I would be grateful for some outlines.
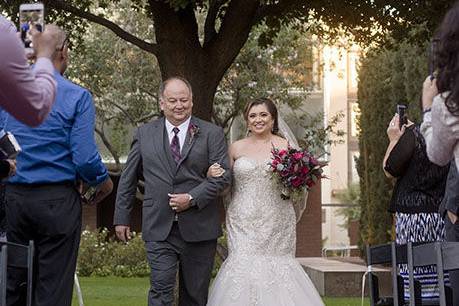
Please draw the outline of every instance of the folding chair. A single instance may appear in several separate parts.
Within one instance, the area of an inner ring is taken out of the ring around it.
[[[8,258],[7,251],[7,245],[2,245],[0,249],[0,305],[6,305],[6,294],[7,282],[6,284],[7,278],[7,256]]]
[[[368,277],[370,296],[370,306],[376,306],[391,305],[401,306],[405,305],[404,296],[404,288],[403,279],[398,272],[399,271],[398,266],[400,264],[407,263],[406,249],[406,245],[397,245],[394,241],[388,244],[372,246],[367,246],[367,263],[369,268],[373,265],[384,264],[391,264],[392,295],[392,297],[380,297],[379,292],[379,281],[377,276],[369,269],[369,278]]]
[[[26,306],[32,306],[33,276],[34,243],[33,241],[29,241],[29,245],[24,245],[8,242],[0,241],[1,252],[0,257],[0,282],[1,280],[0,289],[0,299],[2,303],[1,305],[6,305],[6,294],[7,272],[8,267],[27,269],[27,299]]]
[[[455,256],[459,256],[459,243],[443,242],[432,242],[415,246],[413,243],[408,243],[408,248],[407,252],[408,260],[410,290],[410,306],[427,305],[437,305],[442,306],[451,305],[452,295],[451,289],[445,285],[444,278],[444,270],[452,270],[459,269],[459,262],[457,262],[457,257],[454,259]],[[439,293],[439,300],[428,303],[421,300],[421,288],[420,283],[414,281],[414,267],[430,266],[428,265],[436,265]]]
[[[392,283],[393,301],[393,305],[398,306],[402,306],[407,305],[407,301],[405,301],[404,292],[404,281],[402,277],[399,272],[399,264],[407,264],[407,245],[403,244],[399,245],[394,242],[391,243],[392,263]]]

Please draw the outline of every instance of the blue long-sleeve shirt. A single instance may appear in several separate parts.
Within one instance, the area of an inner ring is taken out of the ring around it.
[[[55,183],[80,179],[93,186],[102,182],[109,176],[98,152],[94,137],[95,115],[95,108],[89,91],[71,82],[55,72],[54,76],[57,82],[57,93],[54,105],[46,120],[36,128],[30,128],[5,112],[1,114],[4,129],[11,132],[16,138],[23,151],[17,155],[17,168],[16,175],[8,179],[8,183],[33,184]]]

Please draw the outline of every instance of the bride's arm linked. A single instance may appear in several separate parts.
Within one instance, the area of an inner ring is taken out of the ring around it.
[[[231,183],[231,174],[227,152],[227,146],[224,134],[222,128],[215,128],[210,130],[208,142],[210,144],[208,148],[209,160],[209,164],[219,163],[226,171],[219,177],[208,177],[200,184],[188,192],[191,196],[198,210],[200,210],[207,206],[209,203],[213,203],[222,190]]]
[[[207,176],[208,178],[215,177],[213,178],[220,177],[225,174],[226,170],[218,163],[213,163],[209,168],[207,172]],[[230,169],[233,169],[234,159],[232,151],[233,151],[233,149],[231,145],[228,151],[228,155],[230,164]],[[231,184],[224,189],[224,190],[219,193],[219,196],[226,196],[231,190]]]

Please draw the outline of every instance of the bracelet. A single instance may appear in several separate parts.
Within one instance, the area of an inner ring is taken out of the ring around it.
[[[429,112],[431,112],[431,108],[430,107],[425,109],[422,111],[422,113],[423,115]]]

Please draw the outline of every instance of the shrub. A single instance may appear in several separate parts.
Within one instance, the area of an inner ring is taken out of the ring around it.
[[[110,276],[133,277],[142,277],[150,275],[150,269],[146,257],[144,243],[140,235],[133,233],[133,238],[127,243],[116,241],[108,236],[109,232],[106,228],[96,231],[92,231],[86,230],[82,232],[77,269],[80,276]]]
[[[359,140],[360,156],[357,161],[357,168],[360,178],[360,187],[361,195],[359,200],[361,208],[360,224],[363,243],[376,244],[385,243],[391,239],[392,218],[388,210],[392,187],[391,181],[385,177],[382,168],[382,162],[388,143],[386,132],[387,126],[395,112],[397,102],[408,104],[408,117],[416,123],[420,122],[421,114],[419,101],[423,82],[427,74],[427,58],[428,42],[420,42],[414,43],[409,39],[415,36],[423,27],[419,27],[407,34],[406,39],[398,42],[394,41],[390,47],[373,49],[368,52],[361,63],[359,74],[358,102],[361,113],[359,119]]]
[[[116,240],[109,236],[109,231],[105,228],[95,231],[85,230],[82,233],[77,267],[77,271],[80,276],[103,276],[138,277],[150,276],[150,268],[146,258],[145,246],[140,234],[133,233],[133,237],[127,244]],[[214,278],[218,271],[224,258],[217,253],[212,274]],[[226,234],[219,239],[219,244],[226,250]]]

